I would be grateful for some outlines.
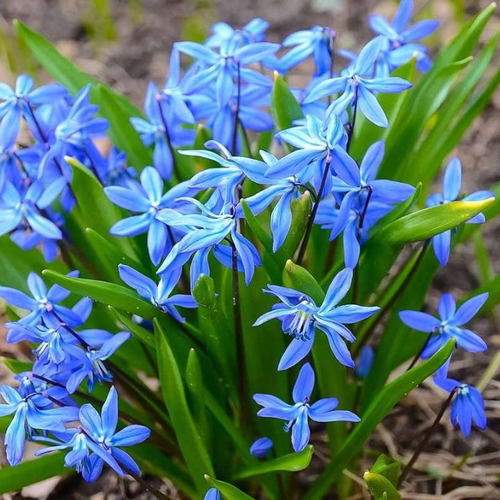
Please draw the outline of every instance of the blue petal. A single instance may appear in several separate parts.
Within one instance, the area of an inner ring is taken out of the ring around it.
[[[308,409],[304,406],[300,410],[292,429],[292,444],[294,451],[298,453],[304,449],[309,442],[310,436],[310,431],[308,423]]]
[[[388,126],[388,122],[385,113],[374,95],[363,85],[358,85],[358,104],[360,111],[364,114],[367,119],[376,125],[385,128]]]
[[[461,305],[453,317],[449,322],[449,324],[455,326],[459,326],[463,325],[471,320],[479,311],[483,306],[487,300],[489,295],[488,293],[482,293],[468,300]]]
[[[462,180],[462,166],[458,158],[453,158],[448,165],[444,176],[443,183],[443,194],[446,201],[452,201],[458,198],[460,192]]]
[[[151,301],[156,300],[157,287],[156,283],[152,280],[129,266],[121,264],[118,267],[120,278],[128,285],[137,291],[139,295]]]
[[[441,320],[447,321],[453,317],[455,313],[456,309],[456,303],[454,298],[450,293],[446,293],[441,296],[438,306],[438,310]]]
[[[436,257],[441,266],[445,266],[448,261],[450,253],[451,232],[452,231],[448,230],[435,236],[432,239],[433,246]]]
[[[428,314],[423,312],[406,310],[399,313],[399,316],[402,322],[411,328],[416,330],[422,332],[430,333],[436,328],[440,326],[440,321],[432,316]]]
[[[353,269],[347,268],[339,272],[332,281],[327,291],[323,304],[320,309],[320,313],[326,313],[331,310],[345,297],[351,286],[353,274]]]
[[[307,363],[302,366],[293,389],[293,399],[295,403],[304,403],[305,401],[310,399],[315,383],[315,375],[310,363]]]
[[[305,340],[293,339],[285,351],[285,352],[279,362],[278,371],[286,370],[291,367],[295,365],[309,354],[312,348],[314,341],[314,334],[312,334],[310,340]]]

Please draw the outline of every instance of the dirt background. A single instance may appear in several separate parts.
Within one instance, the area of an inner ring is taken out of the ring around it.
[[[145,89],[150,79],[162,85],[167,73],[170,48],[175,40],[195,39],[215,21],[223,20],[238,28],[258,15],[271,22],[268,38],[278,42],[288,33],[317,24],[330,26],[338,32],[340,47],[356,50],[371,37],[365,21],[370,12],[392,15],[397,2],[386,0],[184,0],[109,0],[110,12],[98,13],[92,6],[94,2],[78,0],[0,0],[0,81],[13,82],[13,71],[32,68],[34,63],[13,42],[12,20],[17,18],[47,36],[66,55],[88,72],[111,84],[141,107]],[[411,484],[405,484],[403,498],[420,500],[500,499],[498,484],[500,469],[500,380],[497,374],[484,391],[490,427],[484,432],[474,432],[467,441],[445,420],[417,464],[418,473],[412,475]],[[399,457],[408,457],[439,409],[444,396],[431,384],[425,384],[403,400],[401,407],[385,420],[369,444],[372,449]],[[485,189],[500,181],[500,95],[498,91],[490,105],[467,134],[457,152],[464,166],[464,191]],[[154,498],[135,483],[106,472],[94,485],[85,485],[77,475],[61,481],[57,478],[25,489],[20,494],[2,496],[6,500],[30,498],[54,500],[109,500],[126,499],[143,500]],[[439,272],[428,300],[428,308],[434,311],[439,295],[446,290],[461,298],[480,284],[473,244],[468,244],[453,254],[448,266]],[[434,51],[454,35],[461,22],[460,15],[467,18],[486,6],[489,1],[415,0],[416,9],[440,20],[443,28],[432,41]],[[490,348],[486,354],[463,356],[454,363],[455,374],[472,383],[477,381],[498,351],[500,340],[496,316],[476,320],[472,327],[487,340]],[[500,272],[500,257],[498,246],[500,223],[487,225],[482,231],[490,253],[494,273]],[[300,475],[300,481],[305,488],[314,480],[314,469],[321,467],[323,440],[320,434],[315,437],[318,452],[313,473]],[[360,481],[360,487],[350,500],[370,498]],[[495,17],[489,26],[487,36],[500,28],[500,17]],[[12,355],[12,348],[0,340],[1,355]],[[10,60],[6,59],[5,38],[15,50]],[[169,486],[152,479],[174,498],[178,495]],[[303,78],[311,69],[304,65],[299,71],[298,79]],[[4,383],[9,377],[0,364],[0,378]],[[455,11],[455,5],[464,5],[461,15]],[[47,76],[40,72],[37,79],[45,81]],[[489,70],[494,71],[498,65],[498,58]],[[0,450],[1,464],[5,462]]]

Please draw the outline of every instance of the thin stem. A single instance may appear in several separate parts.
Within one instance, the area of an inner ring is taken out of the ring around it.
[[[331,37],[330,38],[330,49],[331,53],[330,64],[329,77],[333,79],[334,73],[334,67],[335,57],[334,48],[335,36],[336,38],[335,32],[333,32]],[[329,94],[327,101],[329,106],[331,104],[332,100],[332,96],[330,95]]]
[[[315,218],[320,204],[328,175],[329,175],[332,158],[329,152],[326,160],[325,169],[321,181],[320,185],[313,208],[309,216],[308,222],[305,233],[299,252],[297,260],[297,264],[300,265],[304,257],[310,237]]]
[[[233,128],[232,145],[231,150],[232,154],[236,154],[237,146],[237,134],[239,122],[239,113],[241,101],[241,72],[240,63],[238,59],[237,64],[237,92],[236,105],[234,113],[234,121]]]
[[[100,175],[96,166],[90,154],[85,149],[85,153],[90,163],[90,169],[97,179],[102,186],[104,186],[104,182]]]
[[[415,356],[406,371],[408,371],[414,367],[418,360],[421,356],[428,344],[434,333],[434,331],[431,331],[428,335],[426,340],[424,344],[417,354]]]
[[[243,420],[249,415],[248,409],[249,399],[246,375],[246,365],[242,324],[241,307],[239,284],[238,259],[238,255],[236,247],[233,241],[231,241],[232,271],[233,299],[233,310],[234,326],[236,341],[237,371],[240,402],[240,419]]]
[[[358,88],[356,85],[355,89],[355,93],[353,105],[352,110],[352,122],[350,128],[348,132],[348,139],[347,143],[346,150],[349,153],[350,148],[352,139],[353,137],[356,120],[357,115],[358,99]]]
[[[59,321],[61,327],[65,329],[79,341],[82,345],[84,347],[88,350],[92,347],[74,330],[65,322],[62,319],[54,309],[52,309],[51,312],[54,317]]]
[[[410,460],[406,465],[401,473],[398,484],[399,488],[411,470],[414,464],[427,445],[430,438],[434,432],[437,428],[446,410],[451,403],[458,388],[454,388],[450,393],[447,399],[441,408],[436,417],[433,423],[426,433],[414,452]]]
[[[166,141],[172,158],[172,167],[174,172],[178,171],[177,170],[176,160],[175,155],[175,151],[173,147],[170,134],[169,129],[167,122],[163,113],[163,109],[161,103],[161,99],[157,99],[158,107],[159,107],[160,115],[164,129]]]
[[[354,345],[352,352],[352,356],[355,357],[366,343],[371,337],[375,331],[376,327],[392,307],[397,300],[401,297],[409,283],[410,283],[418,269],[420,264],[425,256],[426,250],[430,243],[430,240],[426,240],[422,247],[419,255],[412,268],[399,288],[394,294],[391,299],[379,313],[378,319],[366,333],[363,338],[363,341]]]
[[[171,498],[164,494],[160,491],[155,488],[146,481],[139,475],[135,474],[133,471],[128,468],[121,462],[119,462],[121,468],[137,482],[143,486],[145,490],[152,494],[155,497],[160,500],[174,500]]]

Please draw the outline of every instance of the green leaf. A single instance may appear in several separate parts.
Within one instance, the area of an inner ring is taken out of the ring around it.
[[[398,402],[407,394],[439,369],[450,356],[454,348],[454,340],[450,340],[447,344],[428,360],[406,372],[383,388],[373,400],[368,408],[361,416],[361,422],[357,424],[342,446],[332,458],[331,462],[305,495],[302,500],[318,500],[328,493],[331,486],[338,478],[342,471],[361,451],[365,443],[377,426]]]
[[[392,485],[397,486],[399,479],[401,464],[388,455],[383,454],[378,457],[376,461],[370,470],[371,472],[382,475],[390,481]]]
[[[312,206],[311,194],[307,190],[299,197],[291,202],[292,222],[289,232],[283,246],[289,256],[293,256],[298,248],[303,237],[307,226]]]
[[[234,486],[228,483],[211,478],[209,475],[204,476],[206,480],[210,485],[210,486],[217,489],[225,500],[253,500],[252,498]]]
[[[490,198],[482,201],[458,201],[427,208],[405,216],[393,222],[387,226],[377,234],[377,238],[389,245],[396,246],[418,241],[426,240],[447,230],[452,229],[472,218],[493,202],[495,198]]]
[[[368,471],[366,471],[363,476],[365,482],[373,496],[375,500],[400,500],[401,496],[395,487],[387,478],[380,474],[375,473]]]
[[[0,471],[0,495],[21,490],[22,488],[56,476],[64,476],[73,473],[73,469],[64,466],[64,453],[56,452],[58,453],[49,454],[36,459],[25,461],[15,467],[3,467]]]
[[[108,306],[111,313],[118,323],[122,324],[130,333],[142,342],[148,346],[154,349],[156,348],[156,341],[154,335],[150,331],[143,328],[134,322],[130,319],[116,311],[112,306]]]
[[[259,475],[284,471],[291,472],[297,472],[306,469],[309,465],[313,455],[314,449],[313,445],[308,445],[304,450],[299,453],[291,453],[274,459],[261,462],[257,465],[251,466],[244,469],[236,474],[233,479],[235,480],[239,480]]]
[[[206,486],[203,480],[205,474],[213,474],[213,468],[208,454],[189,409],[180,371],[168,342],[166,333],[155,318],[154,323],[157,346],[158,364],[160,375],[160,383],[165,405],[169,413],[181,452],[186,462],[191,476],[200,495],[205,494]]]
[[[284,79],[275,72],[275,79],[273,89],[271,95],[271,112],[273,116],[275,124],[279,130],[284,130],[291,127],[293,121],[304,117],[302,110],[296,99],[290,90]]]
[[[3,363],[12,373],[17,374],[25,371],[29,371],[32,369],[33,365],[30,363],[23,362],[12,358],[0,357],[0,359]]]
[[[126,288],[116,284],[97,280],[70,277],[51,270],[44,270],[42,274],[48,278],[53,282],[58,284],[76,294],[84,297],[88,297],[104,304],[109,305],[128,312],[131,314],[136,314],[146,319],[152,319],[162,313],[152,305],[141,298],[134,292]]]
[[[323,302],[325,295],[324,291],[313,276],[304,268],[294,263],[290,259],[286,263],[283,273],[283,281],[284,285],[302,292],[312,298],[318,306]]]

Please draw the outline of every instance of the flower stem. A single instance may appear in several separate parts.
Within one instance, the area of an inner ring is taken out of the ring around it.
[[[236,247],[233,241],[231,241],[232,271],[233,299],[232,305],[233,309],[234,326],[236,341],[237,371],[239,396],[240,400],[240,420],[244,422],[249,414],[249,397],[246,376],[246,365],[244,343],[242,322],[240,293],[239,286],[238,255]]]
[[[168,125],[164,115],[163,110],[160,99],[157,99],[160,115],[164,129],[165,136],[166,142],[172,158],[172,168],[173,172],[177,173],[177,168],[175,155],[175,151],[173,147]]]
[[[138,483],[143,486],[146,491],[150,493],[159,500],[172,500],[172,498],[164,494],[155,488],[146,481],[139,475],[136,474],[128,468],[121,462],[120,463],[121,468],[129,475]]]
[[[234,156],[237,152],[237,136],[239,121],[239,113],[241,102],[241,70],[240,63],[241,62],[237,61],[237,90],[236,105],[234,113],[234,118],[233,131],[231,151]]]
[[[399,488],[411,470],[414,464],[427,445],[430,438],[438,426],[446,410],[451,403],[455,395],[457,388],[454,388],[450,393],[447,399],[442,406],[435,419],[433,423],[426,433],[414,452],[410,460],[406,465],[401,473],[398,484],[398,488]]]
[[[355,124],[356,123],[358,98],[358,88],[356,85],[355,89],[355,93],[354,100],[352,108],[352,122],[348,132],[348,138],[347,142],[346,151],[349,153],[350,148],[354,132]]]
[[[428,344],[434,333],[432,330],[428,335],[426,340],[424,344],[417,354],[415,356],[406,371],[408,371],[414,367],[418,360],[421,356]]]
[[[310,237],[315,218],[320,204],[328,175],[329,175],[332,158],[329,153],[326,159],[325,169],[321,180],[320,187],[317,194],[313,208],[309,216],[308,222],[305,233],[299,252],[297,259],[297,264],[300,265],[304,257]]]

